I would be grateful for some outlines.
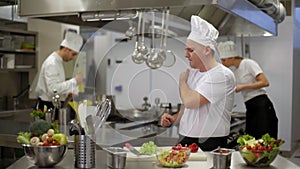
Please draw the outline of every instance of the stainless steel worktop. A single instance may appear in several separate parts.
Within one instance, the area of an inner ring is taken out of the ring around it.
[[[118,146],[124,142],[134,141],[133,144],[138,145],[146,140],[144,140],[139,142],[138,139],[143,138],[150,139],[154,139],[155,136],[159,136],[161,138],[167,137],[176,141],[177,139],[176,129],[168,128],[168,129],[160,127],[150,122],[132,122],[128,123],[116,123],[112,124],[108,123],[109,124],[104,125],[103,129],[96,135],[97,141],[99,145],[108,146]],[[0,146],[17,148],[21,148],[21,145],[16,142],[16,138],[18,133],[22,131],[28,131],[31,122],[24,122],[8,120],[4,120],[0,119]],[[72,141],[72,135],[68,138]]]
[[[29,127],[29,122],[20,122],[9,120],[0,120],[0,146],[10,147],[17,148],[21,148],[21,146],[20,144],[16,142],[16,137],[19,132],[23,131],[27,131]]]
[[[162,168],[157,164],[156,160],[152,161],[126,161],[126,169],[141,169],[139,168],[148,169],[157,169]],[[279,155],[271,165],[269,168],[274,169],[299,169],[300,167],[291,162],[285,158]],[[207,156],[207,161],[188,161],[186,165],[182,168],[196,169],[200,168],[207,169],[211,168],[213,166],[212,161],[212,157],[210,153],[206,152]],[[67,169],[74,168],[74,151],[69,149],[64,159],[58,164],[53,168],[60,169]],[[239,152],[235,152],[232,154],[231,169],[251,169],[252,167],[247,166],[243,160]],[[102,150],[96,150],[96,162],[95,169],[105,169],[109,167],[106,164],[106,152]],[[39,168],[31,164],[26,158],[27,157],[23,157],[17,161],[7,168],[10,169],[18,169],[22,168],[31,169],[35,169]],[[255,169],[260,169],[258,168],[252,168]]]

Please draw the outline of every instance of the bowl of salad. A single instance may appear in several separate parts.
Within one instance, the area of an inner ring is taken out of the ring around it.
[[[187,161],[190,155],[190,149],[186,147],[180,147],[179,149],[177,145],[176,148],[172,147],[173,148],[167,147],[161,147],[156,149],[156,156],[159,163],[162,167],[177,168],[183,167]]]
[[[274,160],[278,154],[279,152],[279,148],[284,142],[283,140],[279,139],[272,138],[269,134],[264,134],[261,139],[256,139],[252,136],[250,135],[246,135],[239,137],[237,141],[239,144],[239,151],[241,155],[246,163],[248,165],[256,167],[266,167],[270,165]]]

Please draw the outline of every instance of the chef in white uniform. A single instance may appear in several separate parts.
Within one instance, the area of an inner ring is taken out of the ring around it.
[[[225,42],[220,42],[218,45],[218,49],[220,53],[220,57],[224,66],[229,67],[235,67],[234,72],[237,82],[236,88],[236,92],[241,92],[247,110],[246,113],[246,134],[252,135],[256,138],[261,138],[264,134],[268,133],[272,137],[277,138],[278,134],[278,120],[275,109],[272,102],[269,98],[266,89],[270,85],[267,77],[257,62],[251,59],[242,57],[238,55],[236,44],[232,41],[227,41]]]
[[[63,101],[68,97],[78,95],[79,90],[77,85],[82,82],[83,78],[83,74],[78,74],[74,77],[68,80],[66,80],[64,71],[63,62],[67,62],[75,59],[79,52],[81,48],[83,43],[83,39],[80,35],[73,32],[67,32],[64,39],[61,43],[59,49],[48,56],[42,65],[37,83],[36,92],[38,96],[38,101],[35,108],[38,109],[43,110],[45,104],[49,110],[49,108],[53,108],[52,99],[55,90],[60,97],[60,100]]]
[[[191,68],[182,73],[180,76],[179,82],[180,94],[183,105],[180,111],[174,115],[164,114],[161,119],[161,125],[166,127],[179,122],[179,143],[183,145],[190,145],[193,143],[197,143],[200,148],[205,151],[210,151],[215,149],[218,147],[226,147],[227,143],[227,137],[230,131],[230,123],[234,100],[235,80],[234,75],[231,70],[224,66],[215,59],[217,51],[216,50],[216,42],[219,33],[212,25],[198,16],[191,16],[191,32],[188,37],[186,43],[186,54],[185,56],[189,61]]]

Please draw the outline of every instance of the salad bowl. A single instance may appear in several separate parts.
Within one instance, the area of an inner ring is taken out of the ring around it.
[[[260,151],[262,150],[252,150],[250,151],[244,148],[242,148],[240,147],[239,151],[240,153],[247,165],[257,167],[266,167],[270,165],[274,160],[278,154],[279,152],[279,150],[271,150],[273,151],[266,150]]]
[[[156,152],[156,156],[158,161],[161,166],[171,168],[178,168],[183,167],[188,160],[190,155],[190,149],[186,148],[183,148],[179,150],[175,150],[171,148],[157,148]]]
[[[239,146],[239,151],[241,155],[246,163],[248,165],[256,167],[266,167],[270,165],[274,160],[277,156],[279,152],[279,147],[285,142],[283,141],[284,140],[272,138],[268,133],[264,135],[259,139],[255,139],[252,135],[246,135],[239,137],[237,141],[240,145]]]

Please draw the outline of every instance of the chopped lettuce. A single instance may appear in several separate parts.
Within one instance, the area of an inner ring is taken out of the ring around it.
[[[149,154],[149,155],[154,154],[155,154],[155,152],[157,147],[153,141],[150,141],[146,143],[143,143],[139,151],[142,153]]]
[[[238,143],[242,146],[243,145],[250,145],[251,146],[255,144],[256,142],[256,141],[254,137],[247,134],[245,135],[244,135],[238,138],[237,143]]]

